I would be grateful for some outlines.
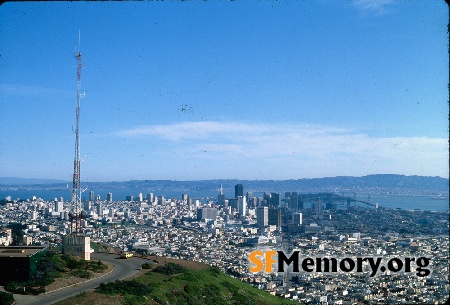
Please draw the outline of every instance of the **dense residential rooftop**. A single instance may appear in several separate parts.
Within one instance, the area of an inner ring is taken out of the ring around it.
[[[319,201],[308,207],[292,206],[290,200],[277,201],[277,206],[271,206],[274,202],[266,193],[265,198],[253,197],[245,200],[231,198],[219,203],[222,199],[192,199],[185,195],[180,199],[148,196],[145,200],[142,195],[123,201],[108,201],[97,198],[83,203],[85,217],[81,221],[81,233],[90,236],[92,244],[97,246],[99,250],[111,252],[134,251],[136,255],[153,255],[198,261],[217,266],[229,274],[273,294],[305,303],[316,303],[343,304],[367,301],[374,303],[404,302],[408,303],[441,302],[447,299],[449,290],[448,271],[448,212],[436,212],[379,208],[371,206],[344,206],[323,202],[322,208],[318,207]],[[249,253],[255,250],[282,250],[287,254],[298,250],[300,257],[328,257],[333,258],[356,257],[382,257],[386,259],[408,257],[427,257],[431,259],[431,275],[424,277],[417,276],[417,272],[403,273],[388,272],[370,277],[367,263],[363,273],[346,272],[330,273],[316,272],[250,273]],[[22,242],[28,245],[44,245],[53,248],[61,246],[62,237],[70,233],[74,228],[68,216],[69,203],[62,200],[50,201],[34,198],[27,201],[11,201],[0,207],[0,224],[4,227],[11,224],[19,225],[23,231]],[[264,224],[257,208],[265,205],[271,210],[277,210],[277,216]],[[0,235],[5,243],[13,240],[5,229]]]

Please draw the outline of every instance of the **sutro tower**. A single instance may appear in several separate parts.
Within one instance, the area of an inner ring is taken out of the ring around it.
[[[64,254],[78,256],[86,260],[90,260],[90,238],[91,237],[79,234],[79,230],[81,227],[81,192],[82,194],[80,179],[80,165],[79,134],[80,104],[81,97],[84,97],[84,92],[81,94],[81,71],[82,65],[80,47],[80,35],[79,40],[78,51],[75,49],[75,58],[77,61],[77,89],[76,112],[76,126],[74,131],[76,135],[75,147],[74,168],[72,191],[72,209],[69,215],[72,221],[75,220],[76,224],[76,229],[75,234],[69,234],[63,237],[62,249]]]
[[[76,49],[74,56],[77,61],[77,88],[76,111],[76,124],[74,132],[76,136],[75,146],[74,167],[73,179],[72,190],[72,199],[73,211],[74,215],[72,215],[76,222],[76,233],[78,233],[78,230],[81,225],[80,223],[81,219],[81,197],[82,189],[81,191],[80,172],[80,163],[79,134],[80,107],[80,101],[83,96],[84,98],[84,93],[81,92],[81,70],[83,66],[81,61],[80,42],[80,32],[79,35],[79,39],[78,52]]]

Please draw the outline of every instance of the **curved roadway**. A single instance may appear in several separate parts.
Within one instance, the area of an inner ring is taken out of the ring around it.
[[[85,291],[96,288],[102,283],[125,279],[130,277],[138,272],[136,269],[140,267],[145,261],[141,258],[119,259],[117,254],[95,253],[91,253],[91,260],[100,260],[109,263],[115,267],[111,272],[100,277],[50,292],[35,296],[13,294],[17,305],[31,305],[35,304],[44,305],[50,305]]]

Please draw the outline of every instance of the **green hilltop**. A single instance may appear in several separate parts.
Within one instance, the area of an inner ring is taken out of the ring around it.
[[[109,304],[169,304],[174,305],[179,304],[206,305],[211,304],[216,305],[229,304],[244,305],[299,304],[299,303],[277,297],[238,280],[222,272],[216,267],[210,267],[200,270],[193,270],[174,263],[169,263],[165,265],[156,267],[145,273],[131,280],[118,281],[102,284],[93,291],[87,292],[60,302],[56,305]]]

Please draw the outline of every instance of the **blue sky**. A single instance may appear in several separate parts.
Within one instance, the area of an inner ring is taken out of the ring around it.
[[[73,173],[75,105],[76,101],[76,61],[73,56],[80,31],[83,62],[82,87],[87,96],[81,100],[81,176],[82,181],[118,181],[136,179],[200,180],[205,179],[294,179],[345,175],[358,176],[383,173],[448,177],[448,8],[444,1],[222,1],[107,2],[13,2],[0,5],[0,175],[28,178],[54,178],[70,181]]]

